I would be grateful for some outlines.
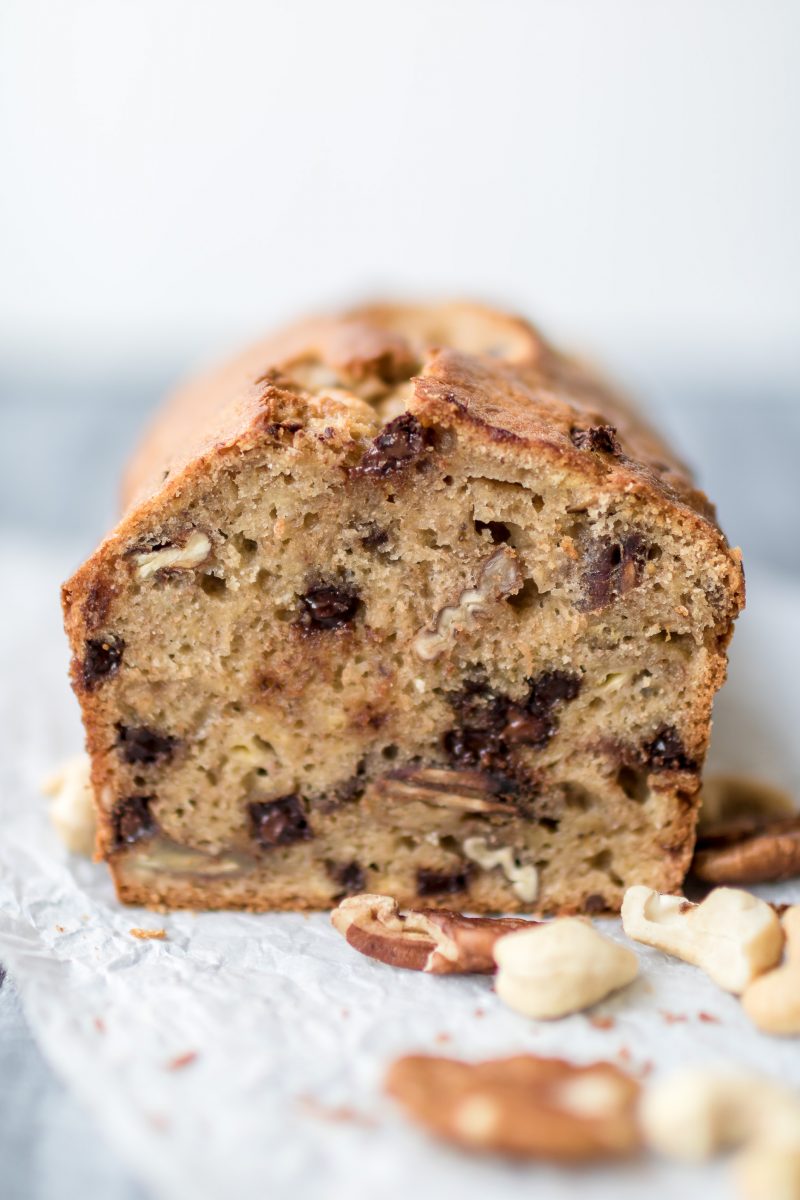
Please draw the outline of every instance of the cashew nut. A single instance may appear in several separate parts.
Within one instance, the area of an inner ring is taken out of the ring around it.
[[[610,941],[598,933],[591,924],[580,918],[560,918],[534,929],[512,933],[498,941],[494,948],[494,956],[499,968],[495,991],[511,1008],[525,1016],[540,1019],[552,1019],[585,1009],[632,981],[638,973],[638,958],[633,952]]]
[[[800,905],[794,905],[787,910],[782,920],[786,941],[785,957],[783,963],[760,977],[748,986],[742,997],[743,1008],[750,1018],[762,1031],[775,1034],[800,1034]]]
[[[95,813],[90,772],[90,760],[86,754],[79,754],[66,761],[43,781],[41,788],[45,795],[52,798],[50,809],[50,818],[57,833],[66,847],[73,853],[89,856],[93,854],[95,839]]]
[[[640,1105],[640,1123],[646,1142],[664,1155],[690,1161],[701,1161],[722,1150],[745,1145],[755,1146],[767,1144],[775,1148],[800,1149],[800,1100],[793,1092],[761,1077],[744,1072],[719,1072],[707,1069],[687,1068],[651,1085],[644,1095]]]
[[[656,948],[702,968],[721,988],[737,994],[743,992],[751,981],[778,962],[783,948],[783,931],[774,910],[765,902],[746,892],[729,888],[716,888],[702,903],[695,905],[678,896],[662,895],[643,885],[627,889],[622,906],[622,923],[626,934],[634,940]]]

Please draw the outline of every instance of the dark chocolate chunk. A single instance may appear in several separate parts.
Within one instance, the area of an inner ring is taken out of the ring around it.
[[[401,468],[424,451],[430,443],[430,435],[410,412],[405,412],[387,424],[382,431],[373,441],[365,453],[357,469],[358,474],[384,476]]]
[[[125,845],[132,844],[155,833],[157,826],[150,807],[154,797],[135,795],[118,800],[112,809],[111,818],[114,848],[120,848]]]
[[[87,690],[91,690],[104,680],[114,675],[118,670],[122,660],[124,648],[124,641],[110,634],[107,638],[90,639],[86,641],[82,670],[82,678],[84,686]]]
[[[656,734],[653,739],[644,745],[643,750],[646,763],[652,770],[657,771],[669,770],[697,771],[697,762],[689,757],[677,731],[673,726],[663,726]]]
[[[470,874],[469,866],[452,873],[441,872],[424,868],[420,868],[417,872],[417,891],[420,896],[428,896],[460,893],[468,890]]]
[[[583,904],[583,908],[586,913],[598,913],[608,911],[611,907],[603,895],[596,893],[592,893],[586,897]]]
[[[118,722],[116,727],[118,736],[116,745],[123,760],[129,764],[153,765],[160,760],[171,758],[179,739],[144,726],[127,726]]]
[[[314,836],[306,816],[300,797],[296,794],[291,794],[272,801],[260,802],[251,802],[248,806],[252,835],[263,847],[270,848],[279,845],[287,845],[300,840],[309,840]]]
[[[482,683],[469,682],[461,692],[452,694],[449,701],[459,717],[459,725],[444,735],[444,748],[453,764],[464,767],[477,767],[485,771],[514,774],[512,758],[515,746],[526,745],[541,749],[558,729],[557,706],[577,697],[581,684],[580,674],[563,671],[544,672],[529,682],[529,695],[517,703],[506,696],[494,692]]]
[[[582,429],[574,426],[570,434],[573,443],[578,449],[611,454],[619,454],[620,446],[615,427],[608,425],[598,425]]]
[[[364,891],[366,887],[366,877],[365,872],[358,862],[354,861],[342,864],[329,861],[325,865],[329,875],[341,890],[341,895],[354,895]]]
[[[616,540],[605,538],[596,540],[591,543],[585,559],[585,566],[581,576],[582,597],[578,604],[580,611],[597,611],[639,586],[642,581],[645,567],[650,549],[643,536],[637,533],[631,533]]]
[[[358,592],[354,588],[340,584],[325,584],[311,588],[301,598],[301,621],[306,627],[328,630],[340,628],[350,622],[355,616],[361,603]]]

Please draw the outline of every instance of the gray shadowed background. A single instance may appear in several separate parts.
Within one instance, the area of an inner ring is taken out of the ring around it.
[[[210,3],[199,0],[6,0],[0,7],[0,383],[4,431],[0,497],[0,537],[7,548],[33,542],[59,558],[67,572],[113,519],[118,471],[148,415],[175,380],[293,314],[375,296],[471,296],[531,315],[560,341],[593,355],[624,382],[693,465],[748,566],[790,577],[800,575],[800,79],[800,6],[788,0],[407,0],[401,5],[362,0]],[[142,1195],[39,1057],[7,981],[0,994],[0,1190],[16,1200],[59,1200],[76,1195],[131,1200]]]

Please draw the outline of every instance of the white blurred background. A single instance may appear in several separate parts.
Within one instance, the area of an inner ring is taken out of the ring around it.
[[[800,513],[800,487],[790,443],[797,440],[800,379],[800,3],[790,0],[336,0],[3,0],[0,7],[0,366],[6,399],[22,428],[14,460],[23,462],[42,413],[53,447],[81,464],[79,488],[42,485],[22,505],[16,484],[0,484],[5,518],[68,525],[90,541],[110,515],[114,473],[143,417],[175,377],[300,312],[380,294],[474,296],[522,310],[566,342],[600,358],[656,408],[656,416],[698,466],[733,538],[777,566],[800,569],[800,540],[777,526],[776,511]]]

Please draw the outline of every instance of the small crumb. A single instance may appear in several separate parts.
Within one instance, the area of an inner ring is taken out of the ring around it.
[[[168,1070],[176,1070],[181,1069],[191,1064],[196,1060],[198,1056],[196,1051],[188,1051],[175,1057],[166,1064]]]
[[[438,1044],[446,1044],[452,1041],[452,1037],[449,1033],[445,1032],[441,1032],[436,1034],[434,1040]]]
[[[666,1024],[684,1023],[688,1021],[688,1018],[686,1014],[675,1013],[665,1010],[659,1010],[662,1018]]]
[[[166,1132],[169,1128],[169,1120],[162,1114],[148,1114],[147,1118],[154,1129],[160,1132]]]
[[[95,1029],[98,1033],[103,1034],[106,1032],[106,1027],[104,1022],[102,1018],[98,1016],[93,1018],[93,1024]]]
[[[650,1060],[646,1060],[641,1066],[638,1073],[640,1078],[645,1078],[652,1074],[654,1067],[654,1063]]]
[[[349,1018],[350,1012],[348,1008],[343,1008],[339,1011],[342,1018]]]
[[[300,1106],[305,1110],[308,1115],[324,1120],[334,1122],[351,1123],[368,1127],[374,1127],[378,1124],[374,1119],[354,1109],[349,1105],[329,1106],[324,1105],[314,1097],[309,1095],[301,1095],[297,1099]]]
[[[701,1022],[718,1024],[721,1023],[720,1018],[710,1013],[702,1011],[697,1014],[698,1018]]]
[[[129,931],[132,936],[140,940],[165,940],[167,936],[165,928],[153,929],[149,929],[134,927]]]
[[[627,1046],[622,1046],[617,1053],[617,1057],[623,1062],[630,1062],[631,1058],[631,1052]]]
[[[474,1016],[479,1019],[485,1017],[486,1013],[483,1008],[477,1007],[474,1011]]]
[[[609,1015],[596,1015],[589,1018],[589,1022],[591,1026],[599,1030],[609,1030],[615,1027],[616,1022],[614,1017]]]
[[[64,933],[66,928],[62,925],[56,923],[55,928],[58,933]]]

